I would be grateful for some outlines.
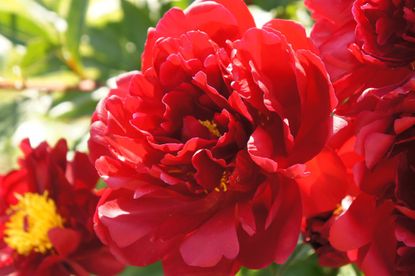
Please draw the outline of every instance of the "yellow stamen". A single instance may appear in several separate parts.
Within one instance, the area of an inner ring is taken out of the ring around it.
[[[338,216],[342,214],[344,210],[343,209],[341,205],[339,203],[338,205],[337,203],[336,208],[333,212],[333,215],[337,217]]]
[[[28,255],[32,252],[45,253],[53,247],[48,235],[49,230],[58,227],[63,228],[63,218],[59,215],[54,201],[48,197],[48,193],[46,190],[43,194],[29,193],[22,195],[15,194],[18,200],[18,204],[10,206],[6,213],[11,216],[5,225],[4,236],[4,240],[7,245],[21,255]]]
[[[221,135],[215,122],[208,120],[203,120],[205,121],[199,120],[200,124],[207,128],[211,134],[215,136],[216,137],[220,137]]]
[[[224,171],[221,178],[220,182],[219,187],[215,187],[214,190],[217,192],[224,191],[222,192],[227,192],[228,188],[229,180],[229,173],[226,171]]]

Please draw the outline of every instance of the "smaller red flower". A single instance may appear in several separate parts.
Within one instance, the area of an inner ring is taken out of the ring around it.
[[[311,202],[306,207],[306,238],[315,248],[320,257],[320,262],[324,263],[333,251],[339,257],[341,251],[367,275],[414,275],[415,227],[414,185],[415,171],[415,81],[411,80],[397,89],[372,89],[365,92],[357,103],[355,108],[361,112],[345,127],[339,131],[331,138],[328,147],[336,152],[340,162],[328,157],[319,162],[324,155],[324,151],[310,162],[314,166],[309,166],[312,177],[301,188],[304,202]],[[328,194],[332,194],[332,202],[337,201],[348,188],[347,176],[352,173],[358,191],[351,194],[349,205],[330,213],[324,217],[318,211],[329,211],[330,204],[319,203]],[[345,145],[337,150],[336,146],[343,141],[347,141],[348,149],[344,151]],[[314,187],[320,187],[324,194],[312,193]],[[326,188],[329,182],[338,184],[330,186],[336,193]]]
[[[415,56],[415,22],[414,1],[402,0],[342,0],[329,2],[322,0],[305,0],[307,7],[312,11],[312,15],[316,22],[311,33],[311,37],[320,50],[320,55],[332,79],[336,94],[341,103],[337,108],[337,114],[350,116],[355,113],[355,104],[360,96],[365,90],[373,88],[397,87],[402,85],[413,75]]]
[[[407,66],[415,61],[415,2],[406,0],[358,0],[354,2],[353,9],[354,17],[357,23],[356,30],[356,45],[362,53],[362,58],[367,62],[385,64],[392,67]]]
[[[359,103],[360,114],[356,118],[356,152],[363,156],[364,160],[357,165],[355,169],[356,180],[363,191],[383,199],[391,198],[409,208],[415,210],[413,199],[415,192],[412,185],[415,174],[414,168],[415,164],[415,81],[411,80],[401,87],[393,90],[385,89],[370,90]]]
[[[12,273],[18,275],[88,275],[92,273],[102,275],[112,275],[122,270],[123,266],[113,258],[108,249],[102,245],[94,233],[92,219],[99,196],[93,190],[99,177],[85,154],[76,152],[73,161],[67,161],[67,146],[65,140],[60,140],[53,149],[45,142],[33,149],[27,139],[20,144],[25,157],[19,161],[20,168],[0,177],[0,275]]]

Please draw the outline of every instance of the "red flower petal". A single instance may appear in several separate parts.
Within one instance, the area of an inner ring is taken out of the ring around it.
[[[79,245],[81,240],[81,236],[80,233],[74,230],[66,228],[54,228],[49,231],[48,234],[50,240],[53,245],[54,248],[61,256],[66,257],[70,255],[72,253],[77,249]]]
[[[316,53],[317,49],[307,36],[304,27],[300,24],[294,21],[289,20],[277,19],[273,19],[264,25],[262,29],[268,30],[270,29],[281,33],[285,36],[295,51],[296,50],[303,49],[312,51]]]
[[[375,213],[376,205],[375,198],[364,194],[362,194],[354,200],[349,209],[336,220],[331,227],[329,239],[332,245],[337,249],[342,251],[346,251],[358,248],[368,243],[372,237],[375,225]]]
[[[266,185],[279,187],[275,190],[275,195],[271,209],[267,218],[264,206],[264,202],[254,202],[253,210],[256,220],[256,233],[251,236],[247,235],[242,229],[238,231],[241,251],[239,255],[238,259],[243,266],[254,269],[265,267],[273,262],[280,263],[284,263],[290,255],[295,247],[298,240],[301,218],[301,203],[297,200],[299,196],[299,190],[294,181],[280,177],[276,177]],[[269,225],[266,229],[266,220],[268,220]]]
[[[183,242],[180,247],[180,251],[185,263],[191,266],[210,267],[217,265],[223,257],[232,260],[239,254],[239,244],[236,232],[236,222],[234,210],[230,208],[220,212],[206,222],[188,237]]]

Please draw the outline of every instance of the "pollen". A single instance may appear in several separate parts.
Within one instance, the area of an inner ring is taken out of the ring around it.
[[[203,120],[205,121],[199,120],[200,124],[207,128],[212,135],[216,137],[220,137],[221,135],[220,131],[219,131],[217,126],[215,122],[208,120]]]
[[[49,230],[57,227],[62,229],[63,225],[63,218],[59,215],[54,201],[48,197],[48,193],[47,191],[42,194],[30,193],[26,193],[22,195],[17,194],[18,203],[9,207],[7,214],[11,216],[5,225],[4,236],[4,240],[7,245],[21,255],[28,255],[33,252],[45,254],[53,247],[48,235]]]
[[[225,171],[223,173],[218,187],[216,187],[213,189],[217,192],[224,191],[222,192],[227,192],[228,188],[229,180],[229,172]]]

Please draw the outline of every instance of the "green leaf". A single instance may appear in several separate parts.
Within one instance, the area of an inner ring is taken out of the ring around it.
[[[238,276],[268,276],[275,275],[277,266],[278,265],[274,264],[266,268],[258,270],[249,269],[245,268],[241,268],[239,272],[235,275]]]
[[[22,107],[28,99],[24,97],[16,96],[14,91],[3,91],[0,100],[0,175],[7,172],[14,167],[14,166],[18,152],[12,140],[13,135],[19,126],[22,120],[23,120],[27,117],[26,110],[22,108]]]
[[[35,39],[28,42],[25,54],[24,55],[20,64],[22,70],[25,77],[29,77],[36,76],[60,70],[64,67],[64,63],[59,59],[60,52],[60,48],[41,39]]]
[[[95,26],[90,26],[87,31],[90,48],[83,58],[85,66],[94,67],[99,70],[99,79],[102,80],[124,71],[136,70],[140,68],[141,55],[147,36],[147,31],[149,27],[155,25],[150,16],[149,8],[145,5],[137,5],[125,0],[121,0],[121,9],[123,17],[117,21],[108,21]]]
[[[59,41],[59,32],[65,27],[65,21],[55,13],[47,9],[35,1],[31,0],[15,0],[13,1],[0,1],[0,24],[1,28],[0,31],[8,37],[12,36],[13,30],[17,31],[16,35],[20,35],[32,38],[41,36],[51,42],[57,44]],[[15,21],[8,22],[7,19],[12,14],[16,16]]]
[[[299,0],[252,0],[253,4],[259,6],[264,9],[267,10],[269,10],[277,8],[283,6],[285,6],[298,1]]]
[[[121,71],[127,71],[132,69],[131,67],[132,59],[128,60],[124,58],[126,50],[122,47],[120,40],[121,40],[120,34],[122,34],[121,25],[117,22],[112,22],[100,27],[90,27],[88,30],[88,36],[90,41],[91,51],[91,55],[86,56],[83,58],[85,66],[94,67],[99,68],[99,74],[98,78],[103,81],[117,74]],[[138,52],[136,56],[140,56]],[[137,65],[137,62],[133,63]]]
[[[69,57],[65,57],[67,61],[69,67],[80,75],[83,75],[79,49],[82,34],[84,33],[85,18],[89,0],[71,0],[68,12],[67,18],[68,28],[66,32],[66,42],[65,46],[69,53]]]
[[[144,46],[145,41],[147,36],[147,29],[154,24],[150,18],[150,12],[147,5],[138,6],[126,0],[121,0],[121,6],[124,16],[122,22],[123,33],[128,41],[134,43],[139,52],[141,52]]]
[[[10,136],[14,133],[17,128],[20,121],[22,115],[19,109],[21,103],[23,103],[19,101],[24,101],[24,99],[22,100],[17,100],[16,98],[16,100],[0,104],[0,137],[6,137]],[[11,117],[10,114],[14,114]]]
[[[171,3],[174,6],[178,7],[182,9],[186,9],[191,3],[193,1],[187,0],[172,0]]]
[[[344,266],[339,269],[337,276],[363,276],[363,274],[358,268],[351,264]]]
[[[119,275],[122,276],[162,276],[164,275],[161,264],[160,262],[153,264],[146,267],[128,267]]]
[[[62,93],[61,97],[56,98],[52,103],[49,114],[53,119],[57,119],[63,121],[71,121],[85,116],[90,117],[95,110],[97,104],[97,100],[93,98],[92,93],[78,92],[71,91],[70,93]]]
[[[42,38],[46,40],[48,39],[47,33],[41,28],[28,19],[14,13],[5,12],[0,10],[0,33],[11,41],[15,44],[25,44],[29,40],[35,37]]]
[[[304,259],[297,261],[286,267],[282,269],[277,271],[278,272],[274,275],[295,276],[299,275],[306,276],[318,276],[322,275],[327,276],[333,276],[337,275],[337,269],[327,268],[323,267],[318,264],[318,260],[317,255],[313,254]]]

